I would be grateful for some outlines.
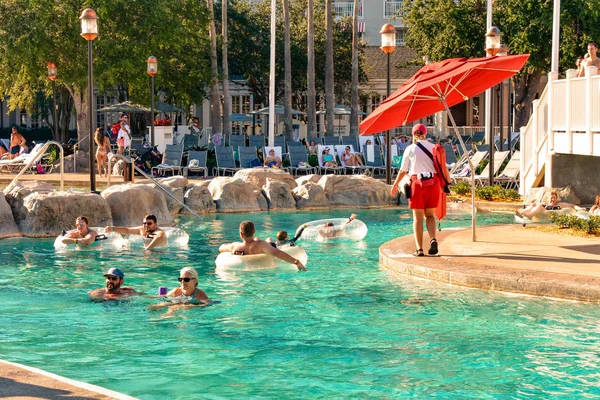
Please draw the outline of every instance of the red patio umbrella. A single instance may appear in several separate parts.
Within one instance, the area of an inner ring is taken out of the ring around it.
[[[519,72],[529,58],[529,53],[524,55],[498,56],[472,59],[462,58],[448,59],[440,62],[428,64],[422,68],[410,79],[404,83],[360,124],[360,135],[366,135],[373,134],[397,127],[425,117],[443,110],[448,111],[455,133],[466,155],[466,148],[460,136],[449,108],[479,94]],[[474,168],[467,157],[471,169],[472,203],[472,225],[473,233],[472,238],[475,242],[476,215],[474,196]]]

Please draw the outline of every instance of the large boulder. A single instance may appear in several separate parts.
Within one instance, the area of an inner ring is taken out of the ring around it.
[[[17,237],[21,235],[18,227],[14,219],[13,213],[11,207],[6,200],[4,193],[0,192],[0,239],[12,237]]]
[[[111,212],[108,203],[98,194],[53,191],[51,192],[33,192],[23,198],[23,206],[15,220],[23,235],[27,237],[53,237],[58,235],[64,230],[73,229],[77,217],[82,215],[88,217],[92,226],[104,226],[112,224]]]
[[[209,181],[206,181],[185,186],[184,201],[187,206],[197,212],[213,212],[217,209],[214,202],[210,191],[208,188]]]
[[[296,209],[296,202],[289,185],[285,182],[267,179],[267,183],[263,188],[264,193],[269,205],[269,209]]]
[[[125,184],[112,186],[101,193],[102,197],[108,202],[112,215],[114,225],[121,226],[139,226],[146,215],[151,214],[156,216],[159,225],[166,226],[174,226],[175,222],[173,217],[168,208],[165,196],[162,192],[146,184]]]
[[[524,200],[524,204],[530,204],[534,202],[549,202],[551,192],[556,191],[558,194],[559,202],[564,202],[574,204],[580,204],[581,202],[578,196],[574,192],[571,186],[567,186],[562,188],[551,188],[547,187],[533,188],[529,190]]]
[[[307,181],[308,182],[318,183],[321,177],[321,175],[315,174],[311,174],[307,175],[301,176],[295,179],[298,186],[304,185]]]
[[[78,149],[75,153],[65,157],[64,160],[64,172],[67,173],[89,173],[89,155],[85,152]],[[60,160],[57,160],[53,165],[53,171],[60,172]]]
[[[296,201],[296,205],[298,209],[306,209],[329,208],[329,201],[325,192],[321,186],[314,182],[307,181],[304,184],[293,189],[293,194]]]
[[[288,184],[291,189],[297,186],[295,179],[287,172],[283,170],[275,168],[246,168],[235,173],[234,177],[249,183],[259,188],[261,188],[266,185],[268,179],[284,182]]]
[[[391,186],[371,177],[363,175],[354,175],[350,176],[344,175],[327,175],[320,178],[318,184],[323,188],[332,207],[376,207],[390,205],[395,205],[396,199],[390,194]]]
[[[267,204],[266,200],[262,194],[259,188],[250,183],[244,181],[235,177],[216,177],[210,181],[208,188],[216,205],[217,212],[244,212],[261,211]],[[259,202],[262,196],[263,207]]]
[[[16,185],[9,190],[4,189],[4,193],[6,196],[6,200],[10,206],[15,220],[22,220],[26,218],[27,214],[24,208],[24,199],[32,193],[50,193],[55,191],[54,187],[49,183],[38,181],[21,181],[16,183]]]
[[[174,176],[169,178],[157,179],[157,181],[160,185],[166,189],[181,202],[178,202],[166,194],[164,194],[168,209],[172,214],[176,214],[180,212],[183,208],[184,196],[184,191],[188,181],[185,177],[181,176]],[[152,184],[151,185],[154,189],[162,192],[159,188]]]

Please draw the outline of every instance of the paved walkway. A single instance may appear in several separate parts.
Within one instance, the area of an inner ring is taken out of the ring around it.
[[[380,263],[395,273],[411,275],[447,283],[476,288],[584,301],[600,301],[600,240],[559,235],[537,231],[532,227],[524,228],[518,225],[503,225],[477,228],[477,242],[471,242],[471,228],[455,230],[447,229],[439,233],[440,257],[414,257],[415,243],[412,235],[399,238],[386,243],[379,248]],[[425,254],[429,246],[425,246]]]
[[[134,397],[129,396],[93,385],[69,379],[34,368],[0,360],[0,398],[5,399],[62,399],[93,400],[97,399],[104,400],[112,399],[127,400],[135,400]]]

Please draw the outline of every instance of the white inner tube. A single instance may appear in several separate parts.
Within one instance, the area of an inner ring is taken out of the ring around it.
[[[585,211],[577,211],[572,208],[562,208],[558,210],[545,210],[537,214],[530,219],[526,217],[520,217],[515,214],[515,222],[519,223],[524,225],[537,223],[538,224],[545,224],[553,222],[551,219],[552,213],[556,213],[558,215],[576,215],[581,218],[589,219],[589,213]]]
[[[189,241],[189,236],[183,229],[176,227],[161,227],[160,229],[164,231],[167,237],[167,245],[155,247],[156,248],[185,247]],[[136,247],[145,247],[151,242],[153,238],[150,238],[139,235],[127,235],[127,241],[129,246]]]
[[[121,235],[114,232],[106,233],[104,227],[89,227],[89,229],[97,232],[99,236],[103,235],[106,239],[96,241],[87,246],[78,244],[66,244],[61,241],[66,237],[62,234],[55,239],[54,246],[56,250],[86,250],[109,249],[119,249],[123,247],[125,243],[125,239]],[[77,230],[71,230],[65,233],[67,234],[75,232]]]
[[[255,270],[268,269],[278,267],[289,267],[298,270],[295,264],[288,263],[273,256],[268,254],[248,255],[235,255],[231,253],[220,253],[215,261],[217,270]],[[293,246],[285,245],[278,248],[298,260],[304,265],[306,265],[308,258],[305,250],[298,246]]]
[[[325,219],[312,221],[299,227],[300,230],[304,226],[304,230],[299,240],[309,240],[322,242],[343,239],[358,241],[363,239],[366,235],[368,231],[367,227],[362,221],[355,219],[350,222],[348,218],[336,218],[332,219]],[[330,223],[334,225],[327,227]]]

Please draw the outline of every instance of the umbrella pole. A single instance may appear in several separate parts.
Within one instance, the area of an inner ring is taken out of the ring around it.
[[[459,133],[454,119],[446,101],[445,96],[441,96],[440,98],[443,103],[446,110],[451,121],[454,131],[467,158],[468,163],[471,170],[471,190],[472,212],[472,241],[476,243],[476,216],[475,193],[475,169],[470,158],[468,156],[468,152],[462,138]],[[439,85],[438,88],[439,91]]]

